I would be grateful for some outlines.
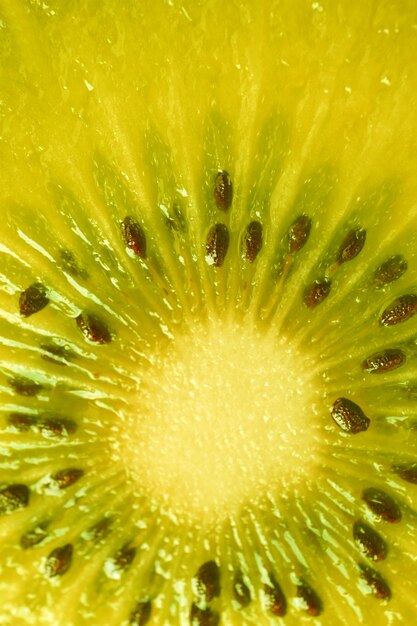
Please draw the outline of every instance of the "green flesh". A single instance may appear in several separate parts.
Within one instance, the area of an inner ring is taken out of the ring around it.
[[[306,2],[299,0],[248,3],[196,2],[154,2],[0,0],[0,262],[0,625],[88,626],[92,625],[269,626],[274,624],[332,626],[413,624],[415,616],[417,539],[417,269],[416,94],[417,10],[413,2]],[[257,407],[269,394],[279,408],[281,392],[287,448],[273,439],[281,427],[276,415],[266,415],[264,428],[243,418],[247,393]],[[272,390],[251,386],[252,374]],[[224,465],[216,450],[232,450]],[[182,395],[181,381],[197,398]]]

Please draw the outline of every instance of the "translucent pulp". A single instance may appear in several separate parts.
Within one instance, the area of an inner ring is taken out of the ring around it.
[[[243,325],[225,324],[217,321],[204,326],[195,327],[186,334],[175,338],[168,349],[157,358],[144,377],[135,417],[134,438],[130,437],[130,461],[133,454],[134,472],[143,488],[179,517],[186,516],[202,520],[223,518],[238,512],[248,501],[280,493],[295,482],[302,484],[317,465],[317,452],[323,433],[316,407],[317,393],[313,379],[311,362],[293,349],[289,343],[251,331]]]

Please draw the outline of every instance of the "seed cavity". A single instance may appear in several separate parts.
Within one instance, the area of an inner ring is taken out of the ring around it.
[[[413,484],[417,484],[417,463],[407,463],[403,464],[394,465],[392,469],[399,477],[405,481]]]
[[[220,580],[220,569],[214,560],[211,560],[204,563],[199,569],[194,578],[194,585],[197,595],[204,598],[206,602],[211,602],[214,598],[219,596],[221,591]]]
[[[186,233],[188,229],[187,228],[187,221],[184,216],[183,211],[178,201],[174,201],[172,205],[172,209],[170,213],[165,215],[166,223],[168,227],[172,230],[176,232]]]
[[[9,384],[14,390],[18,395],[29,397],[33,397],[39,394],[44,388],[42,384],[34,382],[34,381],[28,378],[22,377],[14,377],[13,379],[9,380]]]
[[[26,508],[28,506],[30,498],[30,489],[25,485],[16,483],[3,487],[0,491],[0,515],[7,514]]]
[[[69,487],[79,480],[84,474],[84,472],[82,469],[74,468],[70,468],[61,470],[52,475],[51,478],[52,483],[56,485],[60,490],[65,489]]]
[[[21,536],[20,542],[20,546],[24,549],[29,549],[36,546],[43,542],[48,535],[47,530],[48,522],[44,522],[33,527]]]
[[[72,420],[64,418],[60,418],[46,417],[48,418],[43,418],[39,424],[39,429],[44,437],[50,437],[54,438],[65,437],[75,433],[77,429],[77,424]]]
[[[215,179],[214,186],[214,198],[217,208],[222,211],[227,211],[231,207],[233,196],[233,187],[232,182],[230,176],[227,171],[223,170],[217,174]]]
[[[351,260],[358,256],[365,244],[366,236],[366,230],[359,228],[355,228],[350,231],[346,236],[341,245],[339,249],[337,260],[340,265]]]
[[[406,294],[394,300],[383,312],[380,319],[380,324],[386,326],[392,326],[407,321],[417,313],[417,294]]]
[[[361,520],[356,520],[353,526],[353,537],[362,554],[371,560],[376,561],[380,561],[386,558],[388,551],[387,546],[384,540],[377,531]]]
[[[374,515],[387,522],[392,523],[399,523],[402,517],[401,509],[395,500],[389,495],[383,491],[377,488],[370,487],[364,490],[362,494],[362,498]]]
[[[206,261],[208,265],[212,265],[215,267],[220,267],[223,265],[229,246],[229,240],[230,240],[228,228],[223,223],[218,223],[211,228],[208,234],[206,244]]]
[[[132,612],[130,616],[129,626],[145,626],[149,621],[151,614],[152,608],[151,601],[140,601]]]
[[[85,339],[91,342],[101,344],[106,344],[112,342],[112,335],[106,323],[97,315],[87,311],[84,311],[75,319],[78,327],[84,335]]]
[[[121,223],[122,236],[128,248],[132,250],[137,256],[143,259],[146,259],[147,253],[146,237],[142,227],[136,219],[131,216],[126,216]]]
[[[197,604],[193,603],[191,607],[190,614],[190,626],[218,626],[220,622],[220,615],[216,612],[209,608],[200,608]]]
[[[332,417],[338,426],[345,432],[352,434],[356,434],[367,430],[370,424],[370,420],[356,403],[346,398],[340,397],[334,403],[331,412]]]
[[[46,560],[45,567],[45,572],[48,577],[52,578],[64,575],[69,569],[71,567],[73,554],[73,548],[72,544],[65,544],[64,546],[60,546],[51,551]]]
[[[248,224],[244,236],[245,258],[253,263],[258,255],[262,247],[263,240],[263,229],[262,224],[258,221],[253,221]]]
[[[383,600],[389,600],[391,597],[391,591],[389,586],[381,574],[366,564],[360,563],[359,564],[360,577],[366,585],[368,589],[368,593],[373,595],[375,598]]]
[[[104,571],[108,578],[115,580],[120,580],[123,574],[129,567],[132,563],[136,555],[137,549],[129,544],[125,544],[114,556],[109,559],[107,559],[104,565]]]
[[[33,415],[24,413],[20,413],[11,413],[7,419],[7,423],[18,431],[21,432],[25,432],[29,430],[29,429],[36,424],[36,417]]]
[[[25,317],[28,317],[38,312],[47,306],[49,302],[49,300],[46,287],[40,282],[35,282],[20,294],[19,301],[19,306],[20,314]]]
[[[47,353],[41,355],[43,359],[58,365],[67,365],[62,361],[65,360],[70,361],[76,357],[75,352],[66,345],[50,344],[41,344],[40,347],[43,351]]]
[[[320,615],[323,609],[322,601],[321,600],[313,588],[309,584],[302,580],[297,586],[297,595],[300,600],[303,607],[308,615],[312,616],[316,616]]]
[[[67,249],[60,249],[59,253],[60,255],[60,263],[63,271],[70,275],[74,278],[80,278],[85,281],[88,277],[88,272],[80,266],[74,254],[71,250]]]
[[[402,255],[394,255],[389,258],[377,268],[374,274],[374,279],[378,287],[382,287],[399,279],[406,271],[408,267],[408,263]]]
[[[267,608],[273,615],[282,617],[286,614],[287,610],[287,602],[284,594],[280,586],[273,576],[270,574],[270,584],[265,584],[263,588],[265,593]]]
[[[233,587],[234,596],[241,606],[245,607],[249,605],[251,601],[251,595],[250,590],[243,580],[243,576],[241,571],[237,571],[234,578]]]
[[[81,534],[81,537],[87,541],[98,542],[108,536],[111,530],[112,519],[108,517],[102,519]]]
[[[369,373],[383,373],[392,371],[403,365],[406,361],[406,356],[401,349],[388,349],[381,352],[378,352],[365,359],[362,364],[362,368]]]
[[[310,235],[312,225],[312,221],[310,217],[304,214],[300,214],[295,220],[290,227],[288,233],[288,250],[289,254],[293,254],[299,251],[304,247],[308,240]]]
[[[303,300],[305,305],[309,308],[313,308],[317,306],[325,300],[328,296],[330,292],[331,288],[331,281],[326,278],[316,280],[307,287],[304,292]]]

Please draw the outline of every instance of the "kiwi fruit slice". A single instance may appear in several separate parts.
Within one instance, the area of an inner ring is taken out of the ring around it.
[[[99,626],[183,626],[414,624],[417,565],[417,231],[416,4],[410,1],[274,0],[251,2],[29,0],[0,0],[0,192],[2,219],[0,245],[0,407],[0,623],[4,625]]]

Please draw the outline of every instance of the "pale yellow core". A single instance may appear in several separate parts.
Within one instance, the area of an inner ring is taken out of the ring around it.
[[[316,406],[317,396],[310,359],[291,348],[290,344],[271,336],[266,337],[243,326],[225,323],[219,320],[204,326],[195,327],[184,335],[175,338],[168,349],[160,354],[145,376],[135,411],[133,433],[129,438],[128,464],[143,489],[179,518],[189,517],[197,521],[216,521],[237,513],[247,502],[268,496],[277,497],[296,483],[301,489],[306,480],[313,477],[320,440],[320,419]]]

